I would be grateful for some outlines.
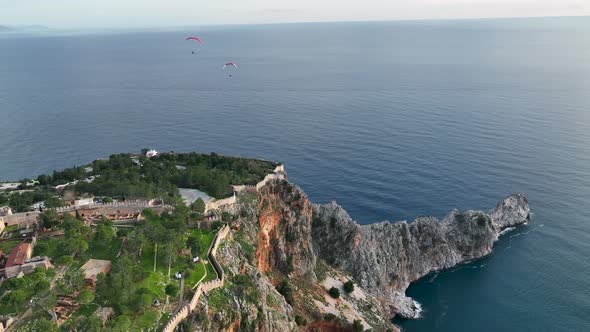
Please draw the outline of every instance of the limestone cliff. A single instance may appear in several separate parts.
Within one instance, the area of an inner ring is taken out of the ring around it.
[[[345,210],[334,202],[323,205],[313,205],[300,188],[285,180],[270,180],[255,193],[240,194],[233,209],[234,217],[230,224],[233,230],[218,250],[218,258],[226,273],[226,287],[215,290],[203,298],[199,311],[192,318],[192,329],[202,331],[225,330],[281,331],[352,330],[354,324],[377,331],[397,331],[389,319],[396,315],[411,318],[416,317],[419,311],[417,303],[405,296],[405,291],[410,283],[432,272],[444,269],[489,254],[502,229],[519,225],[529,220],[528,201],[524,195],[514,194],[503,200],[491,212],[454,210],[441,220],[431,217],[421,217],[411,222],[384,222],[368,225],[359,225],[352,220]],[[348,280],[354,281],[354,292],[345,291],[343,285]],[[330,288],[340,289],[340,297],[333,298],[327,294]]]
[[[323,260],[331,267],[350,275],[359,286],[378,300],[382,314],[389,316],[399,315],[412,318],[418,316],[418,305],[404,294],[410,283],[432,272],[441,270],[489,254],[502,229],[524,223],[529,219],[528,201],[523,194],[510,195],[488,213],[480,211],[466,211],[462,213],[455,209],[442,220],[431,217],[420,217],[410,223],[403,221],[393,223],[385,222],[361,226],[354,222],[342,207],[333,202],[325,205],[313,205],[299,188],[285,180],[269,182],[259,193],[259,228],[257,253],[259,270],[268,272],[276,270],[294,275],[302,275],[312,271],[317,259]]]
[[[313,251],[311,228],[312,210],[308,199],[301,189],[285,180],[275,180],[261,188],[258,195],[259,230],[258,237],[258,244],[256,254],[259,271],[266,272],[273,270],[277,270],[285,274],[304,275],[312,273],[316,262],[316,256]]]
[[[312,230],[315,253],[329,264],[350,273],[362,287],[379,298],[385,312],[391,315],[399,315],[410,318],[418,316],[418,306],[405,296],[405,291],[410,283],[432,272],[449,268],[460,263],[484,256],[490,253],[493,245],[503,228],[523,224],[529,220],[529,208],[527,198],[521,194],[514,194],[503,200],[488,214],[481,211],[471,211],[461,212],[454,210],[441,221],[432,217],[420,217],[409,224],[404,221],[394,223],[384,222],[363,226],[356,224],[344,210],[334,202],[323,205],[313,205],[313,225]]]

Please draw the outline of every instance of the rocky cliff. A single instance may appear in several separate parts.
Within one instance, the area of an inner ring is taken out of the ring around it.
[[[226,273],[227,286],[207,294],[199,313],[192,319],[196,330],[254,330],[261,331],[332,330],[351,331],[355,324],[376,331],[396,331],[389,318],[397,315],[413,319],[419,315],[419,305],[404,294],[410,283],[432,272],[444,269],[489,254],[501,231],[529,221],[529,206],[525,195],[514,194],[504,199],[490,212],[452,210],[442,221],[432,217],[421,217],[411,222],[384,222],[368,225],[360,225],[354,222],[345,210],[334,202],[323,205],[312,204],[301,189],[286,180],[272,180],[258,190],[258,194],[240,194],[234,212],[240,212],[230,224],[234,229],[218,251],[218,258]],[[340,289],[340,297],[334,298],[328,295],[329,288]],[[345,291],[343,285],[351,279],[354,283],[354,291]]]
[[[447,269],[458,264],[489,254],[502,229],[523,224],[529,220],[529,208],[527,198],[521,194],[514,194],[504,199],[491,212],[454,210],[442,220],[431,217],[421,217],[411,222],[384,222],[361,226],[353,221],[344,209],[334,202],[323,205],[312,205],[299,188],[286,180],[270,182],[259,193],[260,230],[258,240],[258,265],[262,272],[277,269],[285,273],[304,274],[312,271],[317,259],[323,260],[330,266],[350,275],[360,287],[377,299],[383,314],[391,316],[398,315],[410,318],[418,316],[419,308],[415,302],[405,296],[405,291],[410,283],[432,272]]]
[[[259,271],[266,272],[273,270],[277,270],[285,274],[303,275],[311,273],[316,263],[316,256],[313,251],[311,223],[312,215],[312,209],[308,199],[301,189],[285,180],[275,180],[264,186],[259,190],[258,201],[259,225],[258,242],[256,253]]]
[[[502,201],[489,213],[478,211],[460,211],[454,210],[442,220],[431,217],[421,217],[408,224],[404,221],[392,223],[384,222],[362,226],[355,223],[342,207],[333,202],[325,205],[313,205],[312,233],[315,253],[329,264],[350,273],[360,285],[370,293],[378,297],[385,313],[412,318],[418,315],[418,306],[404,295],[410,283],[432,272],[441,270],[489,254],[502,229],[523,224],[529,220],[529,208],[527,198],[521,194],[513,194]]]

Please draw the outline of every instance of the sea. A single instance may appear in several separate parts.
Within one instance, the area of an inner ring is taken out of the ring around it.
[[[152,148],[162,151],[193,151],[262,158],[285,163],[289,178],[304,189],[314,203],[337,200],[360,225],[386,220],[410,220],[423,214],[443,218],[452,208],[489,210],[505,196],[518,191],[528,195],[533,215],[529,224],[504,233],[489,256],[422,278],[407,290],[423,307],[422,318],[398,322],[405,331],[590,331],[590,17],[550,18],[330,23],[192,27],[172,29],[66,31],[49,30],[41,33],[5,33],[0,36],[0,180],[15,180],[87,162],[116,153]],[[239,66],[230,73],[221,66],[232,61]],[[184,38],[198,35],[204,46]]]

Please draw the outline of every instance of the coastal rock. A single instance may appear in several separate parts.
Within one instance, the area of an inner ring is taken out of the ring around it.
[[[320,259],[334,269],[351,276],[355,283],[376,300],[378,311],[385,317],[401,316],[408,318],[417,318],[420,313],[420,305],[404,294],[410,283],[430,273],[450,268],[454,266],[489,254],[502,229],[526,223],[529,219],[530,211],[527,198],[521,194],[514,194],[504,199],[489,213],[471,210],[463,212],[454,209],[442,220],[432,217],[420,217],[409,223],[405,221],[393,222],[386,221],[367,225],[358,225],[336,201],[321,205],[311,204],[300,188],[285,180],[271,181],[261,188],[258,195],[259,217],[258,247],[256,253],[258,268],[263,272],[279,272],[292,276],[314,275],[313,268]]]
[[[359,225],[354,222],[342,207],[333,202],[323,205],[313,205],[312,235],[315,253],[329,264],[350,273],[361,286],[379,299],[383,310],[387,314],[413,318],[419,316],[419,306],[403,294],[410,283],[432,272],[447,269],[460,263],[484,256],[491,252],[493,244],[498,238],[501,228],[525,223],[529,214],[528,200],[521,194],[514,194],[501,201],[491,215],[478,211],[461,212],[454,210],[441,221],[432,217],[420,217],[410,223],[403,221],[394,223],[384,222],[368,225]]]
[[[523,223],[523,220],[528,221],[530,220],[530,211],[527,197],[522,194],[513,194],[497,204],[496,208],[490,211],[489,215],[493,223],[497,225],[501,229],[517,226]]]

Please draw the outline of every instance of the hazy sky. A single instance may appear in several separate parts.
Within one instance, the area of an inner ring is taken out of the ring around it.
[[[509,17],[590,15],[590,0],[0,0],[0,25],[17,25],[40,24],[58,28],[95,27],[139,27],[226,24],[289,22],[326,21],[348,21],[449,18]]]

